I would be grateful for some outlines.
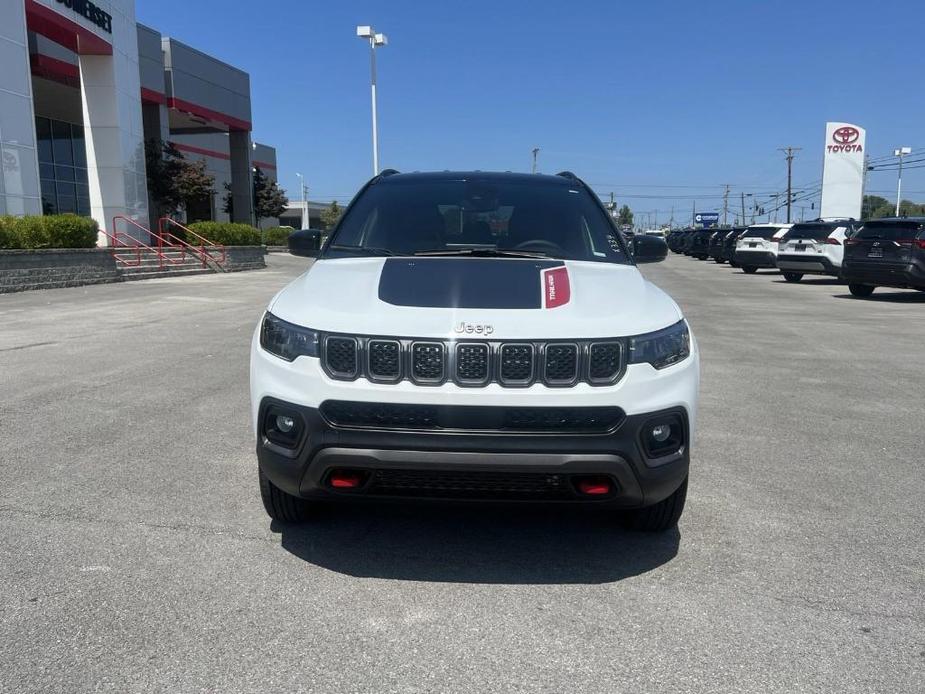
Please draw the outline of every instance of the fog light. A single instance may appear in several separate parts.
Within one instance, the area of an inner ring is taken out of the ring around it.
[[[679,415],[669,415],[651,420],[643,425],[640,432],[645,455],[650,460],[661,459],[679,454],[685,445],[684,425]]]
[[[667,424],[661,424],[652,428],[651,435],[654,440],[659,443],[663,443],[667,441],[671,434],[671,427]]]
[[[277,445],[292,449],[296,448],[300,440],[304,425],[300,417],[290,409],[273,405],[267,409],[264,419],[264,434],[269,441]]]

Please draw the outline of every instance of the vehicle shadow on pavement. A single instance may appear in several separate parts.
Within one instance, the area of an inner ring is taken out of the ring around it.
[[[422,581],[491,584],[595,584],[612,582],[645,573],[671,560],[678,552],[680,533],[676,530],[660,534],[628,532],[620,528],[613,513],[581,508],[417,505],[409,506],[366,504],[326,508],[307,524],[294,526],[273,522],[270,530],[281,534],[282,547],[299,558],[323,568],[353,576]]]
[[[884,291],[878,288],[875,293],[868,297],[858,298],[849,293],[832,295],[838,299],[847,299],[862,302],[903,303],[910,304],[925,303],[925,292],[910,290]]]
[[[805,277],[797,283],[787,282],[782,276],[781,279],[774,280],[774,283],[783,284],[791,284],[817,286],[847,286],[844,281],[834,278],[807,278]]]

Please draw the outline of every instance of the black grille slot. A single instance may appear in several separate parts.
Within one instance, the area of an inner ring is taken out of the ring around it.
[[[367,347],[369,375],[374,378],[393,380],[399,379],[401,372],[401,347],[399,342],[392,340],[370,340]]]
[[[622,349],[620,343],[595,343],[591,345],[589,352],[589,378],[593,381],[605,382],[613,380],[619,373],[622,367],[621,360]]]
[[[456,350],[456,377],[460,382],[481,384],[486,382],[489,377],[490,354],[488,344],[458,344]]]
[[[325,344],[326,359],[329,370],[335,375],[352,378],[357,375],[357,342],[354,338],[338,337],[328,337]]]
[[[506,384],[526,383],[532,380],[534,371],[534,346],[527,344],[506,344],[501,347],[500,368],[500,380]]]
[[[438,427],[438,406],[356,402],[342,401],[326,401],[321,407],[322,415],[335,426],[352,427],[398,429],[434,429]]]
[[[562,499],[575,498],[565,475],[533,473],[397,470],[379,470],[374,472],[370,493],[379,495],[452,498],[499,499]]]
[[[506,410],[503,428],[509,430],[524,431],[576,433],[599,433],[613,430],[622,422],[623,412],[619,408],[607,407],[561,408],[534,408],[512,408]]]
[[[443,380],[445,371],[445,354],[444,347],[441,343],[417,342],[412,345],[412,375],[415,380],[422,382],[438,382]]]
[[[545,358],[545,378],[548,383],[556,384],[560,383],[564,384],[573,382],[577,378],[578,368],[578,349],[576,344],[551,344],[546,347]]]
[[[321,414],[333,426],[348,428],[372,428],[470,432],[500,432],[530,434],[605,434],[618,428],[625,416],[622,410],[616,407],[580,407],[576,408],[463,406],[375,403],[335,400],[328,400],[321,405]]]

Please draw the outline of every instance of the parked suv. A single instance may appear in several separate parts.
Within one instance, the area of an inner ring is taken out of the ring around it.
[[[855,232],[859,224],[853,220],[837,220],[831,221],[815,220],[817,221],[795,224],[783,237],[778,244],[777,265],[787,282],[799,282],[805,274],[819,274],[839,277],[841,273],[845,240]]]
[[[694,229],[691,235],[690,248],[690,255],[700,260],[707,260],[709,256],[709,246],[712,230],[708,229]]]
[[[724,249],[725,238],[736,231],[736,227],[729,229],[720,229],[716,231],[710,236],[709,249],[709,255],[717,263],[724,263],[726,260]]]
[[[350,204],[312,267],[273,297],[253,336],[250,373],[252,409],[262,500],[270,517],[285,522],[303,521],[316,501],[379,498],[493,499],[598,505],[617,511],[631,527],[659,532],[675,525],[683,509],[698,396],[699,364],[697,345],[677,303],[642,276],[635,264],[666,255],[665,241],[648,237],[633,256],[593,191],[573,174],[410,173],[385,172],[371,180]],[[300,255],[298,231],[290,236],[290,249]]]
[[[846,241],[842,274],[849,284],[849,290],[856,297],[869,297],[877,286],[885,286],[925,290],[925,217],[880,219],[868,221]]]
[[[758,268],[776,268],[776,259],[778,248],[778,240],[793,226],[789,224],[756,224],[748,227],[737,240],[734,258],[736,262],[745,272],[750,274],[756,272]]]
[[[729,263],[731,267],[739,267],[734,258],[737,241],[746,230],[748,227],[736,227],[726,235],[723,241],[723,259]]]

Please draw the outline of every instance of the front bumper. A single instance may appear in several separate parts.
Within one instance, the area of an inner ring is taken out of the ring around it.
[[[876,286],[890,286],[908,288],[920,288],[925,287],[925,267],[914,262],[892,263],[856,261],[852,260],[844,263],[842,271],[842,277],[850,283],[864,284]]]
[[[841,267],[833,263],[831,259],[821,254],[808,253],[804,254],[777,254],[777,268],[783,271],[796,272],[807,274],[821,274],[839,276],[841,271]]]
[[[364,380],[340,381],[327,377],[316,358],[301,357],[289,363],[261,350],[255,333],[251,361],[251,404],[259,466],[274,484],[289,494],[306,497],[358,498],[365,495],[333,491],[325,482],[328,471],[334,467],[379,470],[533,473],[563,476],[566,483],[572,475],[602,474],[613,478],[616,493],[596,503],[632,508],[658,502],[677,489],[688,473],[691,433],[695,430],[699,382],[699,351],[692,334],[690,358],[659,371],[647,364],[630,364],[617,384],[597,387],[582,383],[564,389],[537,384],[524,388],[505,388],[495,383],[479,388],[463,388],[447,382],[439,386],[420,386],[407,382],[380,384]],[[476,417],[474,425],[463,428],[408,430],[385,424],[381,426],[353,426],[350,421],[331,417],[327,402],[353,402],[361,405],[481,410],[483,414],[534,408],[560,409],[564,414],[595,408],[618,409],[621,417],[605,430],[573,430],[556,425],[541,432],[521,433],[498,430],[493,417]],[[684,439],[678,456],[659,460],[657,465],[646,458],[639,436],[640,430],[655,414],[676,414],[682,423]],[[294,449],[288,450],[268,441],[263,430],[266,408],[275,403],[293,409],[304,423],[304,435]]]
[[[680,486],[688,474],[690,455],[690,419],[683,408],[624,417],[617,428],[605,434],[577,435],[474,433],[348,428],[332,425],[319,410],[266,397],[258,409],[263,423],[268,408],[280,408],[300,419],[304,430],[292,449],[273,444],[261,430],[256,445],[260,470],[280,489],[297,497],[350,500],[362,499],[438,497],[590,503],[626,508],[648,506],[667,497]],[[642,437],[647,425],[668,419],[679,422],[684,432],[677,450],[660,458],[647,455]],[[580,494],[574,481],[589,476],[603,476],[612,481],[613,492],[602,497],[590,497]],[[334,470],[351,470],[364,476],[361,488],[340,491],[329,482]],[[395,479],[405,480],[396,488]]]
[[[772,268],[776,267],[776,257],[774,253],[770,251],[736,249],[734,255],[734,259],[739,265],[746,266],[752,266],[762,268]]]

